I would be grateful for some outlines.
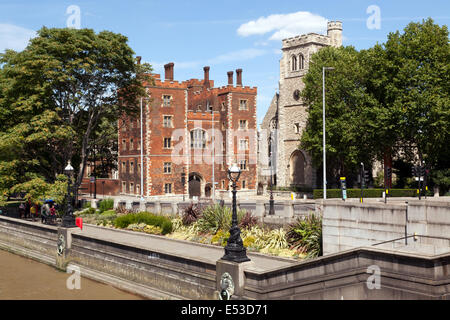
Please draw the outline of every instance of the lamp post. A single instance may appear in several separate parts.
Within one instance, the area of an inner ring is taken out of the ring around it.
[[[67,198],[67,204],[65,212],[62,221],[62,227],[70,228],[72,227],[76,227],[75,221],[75,217],[73,215],[72,201],[71,190],[71,181],[74,170],[69,161],[68,164],[64,170],[64,172],[67,176],[68,177]]]
[[[326,182],[327,184],[326,177],[326,152],[325,133],[325,70],[334,70],[334,68],[332,67],[323,67],[323,199],[326,199]]]
[[[183,202],[185,202],[185,189],[186,177],[186,173],[182,172],[184,173],[181,173],[181,181],[183,188]]]
[[[238,226],[237,219],[236,196],[236,183],[238,180],[241,172],[239,167],[235,164],[230,168],[228,170],[228,177],[232,184],[233,191],[232,212],[232,225],[230,229],[230,236],[228,239],[227,244],[225,248],[225,254],[222,259],[238,263],[250,261],[246,254],[246,249],[243,245],[242,239],[240,235],[240,229]]]
[[[143,202],[144,201],[143,192],[144,187],[143,182],[143,150],[144,146],[143,139],[143,114],[142,110],[143,106],[143,99],[141,96],[140,101],[140,158],[141,166],[140,164],[141,169],[140,176],[140,183],[141,181],[140,190],[141,202]]]
[[[269,161],[270,159],[270,191],[269,210],[269,215],[274,215],[275,213],[274,208],[273,189],[273,171],[272,166],[273,168],[272,149],[272,145],[273,141],[272,136],[272,132],[270,132],[269,140],[270,156]]]

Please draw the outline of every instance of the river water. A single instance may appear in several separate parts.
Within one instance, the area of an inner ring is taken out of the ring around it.
[[[137,300],[142,298],[138,296],[119,290],[111,286],[81,277],[80,282],[80,289],[74,288],[71,291],[67,286],[67,281],[71,274],[60,271],[52,267],[21,256],[0,250],[0,299],[5,299],[52,300],[119,300]]]

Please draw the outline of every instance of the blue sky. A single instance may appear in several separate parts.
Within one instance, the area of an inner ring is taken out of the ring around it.
[[[156,73],[163,73],[163,65],[168,62],[175,62],[175,80],[184,80],[203,77],[203,66],[210,65],[210,79],[215,80],[216,87],[227,83],[226,72],[243,68],[243,84],[258,87],[258,124],[262,121],[271,99],[278,87],[281,37],[309,32],[326,33],[326,20],[339,20],[343,22],[344,45],[351,45],[359,49],[364,49],[385,41],[388,33],[403,29],[409,22],[431,17],[440,25],[448,25],[450,21],[450,0],[358,0],[278,1],[254,0],[240,1],[234,0],[220,1],[132,1],[81,1],[43,0],[39,1],[11,0],[0,0],[0,53],[6,48],[22,50],[33,33],[43,26],[52,27],[65,27],[76,20],[71,19],[72,10],[68,15],[67,10],[72,4],[80,9],[80,28],[91,28],[97,31],[110,30],[127,36],[131,47],[144,61],[152,64]],[[374,19],[376,13],[371,6],[378,7],[380,20]]]

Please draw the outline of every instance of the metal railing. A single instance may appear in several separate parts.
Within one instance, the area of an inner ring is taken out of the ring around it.
[[[414,238],[414,241],[417,241],[419,237],[424,238],[436,239],[441,240],[446,240],[450,242],[450,238],[446,237],[430,236],[426,235],[412,234],[413,235],[409,235],[394,239],[381,242],[374,244],[371,245],[374,246],[375,246],[383,244],[395,242],[401,240],[405,240],[405,244],[407,244],[407,239],[412,238]]]

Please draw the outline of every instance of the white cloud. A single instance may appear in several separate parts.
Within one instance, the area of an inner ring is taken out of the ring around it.
[[[16,51],[22,51],[28,45],[28,41],[32,38],[36,36],[36,32],[32,30],[24,28],[10,24],[0,24],[0,52],[2,52],[6,49],[12,49]]]
[[[262,35],[271,32],[273,32],[269,39],[270,40],[280,40],[298,35],[314,32],[317,33],[323,33],[326,31],[327,23],[327,19],[321,16],[304,11],[300,11],[295,13],[283,14],[275,14],[253,20],[243,24],[238,28],[237,33],[241,36]]]

